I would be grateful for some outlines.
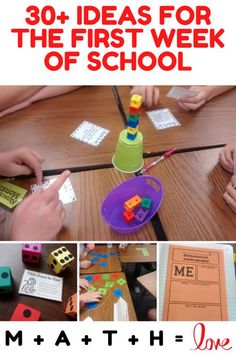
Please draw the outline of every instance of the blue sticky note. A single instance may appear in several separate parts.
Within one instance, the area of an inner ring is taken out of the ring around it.
[[[116,253],[112,252],[110,252],[109,255],[112,256],[116,256]]]
[[[110,255],[106,255],[104,254],[102,258],[108,258],[109,256]]]
[[[88,275],[84,278],[88,281],[92,281],[93,280],[93,276],[92,275]]]
[[[115,297],[121,297],[123,294],[122,290],[118,289],[116,290],[114,290],[113,293]]]
[[[94,257],[96,258],[91,258],[90,260],[92,264],[93,262],[93,264],[97,262],[98,258]]]
[[[103,262],[99,265],[102,267],[106,267],[107,266],[107,262]]]
[[[98,255],[94,252],[90,252],[89,255],[93,256],[97,256]]]
[[[95,309],[97,307],[97,303],[95,302],[90,302],[92,303],[88,303],[86,306],[87,309]]]

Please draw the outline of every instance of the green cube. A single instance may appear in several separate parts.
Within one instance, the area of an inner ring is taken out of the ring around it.
[[[141,205],[141,207],[148,209],[150,209],[152,204],[152,200],[149,198],[142,198]]]
[[[3,294],[7,294],[12,292],[13,290],[13,282],[12,278],[11,271],[10,267],[4,266],[2,267],[0,267],[0,295]]]

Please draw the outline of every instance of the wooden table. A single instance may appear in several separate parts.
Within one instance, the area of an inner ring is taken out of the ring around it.
[[[64,227],[59,233],[57,239],[60,240],[71,240],[94,241],[156,241],[156,235],[151,223],[150,222],[137,232],[126,235],[122,235],[118,234],[109,227],[102,218],[100,210],[103,200],[108,193],[119,184],[129,178],[134,177],[131,175],[127,175],[119,172],[113,168],[103,169],[70,174],[70,178],[77,200],[78,201],[68,204],[66,204],[65,207],[67,214]],[[16,180],[13,183],[30,190],[30,185],[35,183],[35,179]],[[7,238],[5,234],[4,238]]]
[[[165,230],[168,240],[183,241],[230,241],[235,240],[236,220],[236,216],[224,201],[222,196],[231,177],[230,174],[222,169],[218,162],[218,157],[220,149],[205,150],[175,155],[161,164],[149,171],[151,173],[162,181],[164,190],[164,198],[159,213],[160,218]]]
[[[156,244],[148,244],[144,243],[146,244],[128,244],[126,250],[119,249],[120,261],[123,263],[143,263],[156,262],[157,257],[156,256]],[[143,247],[146,251],[144,251],[144,252],[141,250]],[[145,253],[147,250],[148,254],[149,255],[145,255]],[[140,250],[137,249],[139,248]]]
[[[39,265],[32,265],[22,262],[21,253],[22,244],[0,244],[0,266],[9,266],[11,269],[14,282],[14,290],[13,295],[0,298],[1,307],[0,316],[0,320],[4,320],[8,321],[13,313],[14,310],[18,303],[21,303],[34,307],[42,313],[40,320],[49,321],[65,321],[71,319],[65,315],[65,310],[67,303],[69,297],[74,294],[77,290],[77,245],[73,244],[65,244],[66,247],[71,251],[75,258],[75,259],[70,268],[56,276],[63,277],[63,299],[62,303],[50,300],[27,296],[18,294],[19,288],[23,273],[25,269],[33,270],[39,272],[55,275],[47,265],[47,260],[50,252],[62,246],[63,244],[42,244],[41,260]]]
[[[107,247],[107,245],[97,245],[96,243],[95,249],[89,253],[89,255],[84,259],[86,260],[95,261],[90,267],[86,269],[80,268],[80,273],[83,274],[109,273],[120,272],[121,272],[121,266],[118,253],[118,248],[117,246],[113,246],[110,248]]]
[[[43,170],[59,170],[67,168],[81,168],[107,164],[111,164],[112,157],[118,138],[120,131],[125,128],[115,102],[111,87],[99,86],[85,87],[65,95],[38,102],[21,111],[8,115],[0,120],[0,151],[8,150],[26,145],[39,151],[45,157],[45,161],[43,165]],[[85,120],[91,122],[111,131],[104,140],[96,147],[84,143],[70,137],[71,133]]]
[[[157,275],[157,271],[155,271],[141,276],[137,278],[137,281],[148,291],[155,297],[156,297],[156,289]]]
[[[80,316],[80,320],[84,320],[88,317],[90,317],[95,321],[113,321],[114,317],[113,309],[114,304],[120,299],[114,296],[113,291],[119,289],[123,292],[122,298],[128,303],[129,319],[131,321],[135,321],[137,320],[135,312],[127,283],[125,283],[122,285],[117,284],[117,279],[124,279],[126,282],[125,274],[121,272],[122,273],[116,273],[117,278],[113,278],[113,274],[108,274],[110,279],[102,279],[102,275],[103,274],[99,274],[101,276],[101,280],[94,280],[90,281],[90,285],[91,285],[98,290],[100,288],[106,288],[107,291],[100,303],[99,303],[95,309],[87,309],[85,308],[81,310]],[[107,281],[112,281],[114,284],[112,288],[107,287],[105,286]],[[87,277],[84,274],[82,277],[83,278]],[[97,275],[97,274],[93,274],[93,277]]]
[[[160,130],[156,130],[144,110],[141,116],[140,130],[143,134],[144,138],[144,152],[148,153],[165,151],[175,146],[179,149],[192,149],[200,147],[208,147],[226,143],[229,141],[236,141],[236,107],[235,103],[236,99],[236,88],[222,95],[215,98],[196,111],[186,111],[178,107],[175,99],[165,97],[171,87],[160,86],[160,101],[158,109],[165,108],[169,108],[181,125],[181,126]],[[128,114],[129,103],[130,99],[130,87],[126,86],[122,86],[117,88],[126,113]]]

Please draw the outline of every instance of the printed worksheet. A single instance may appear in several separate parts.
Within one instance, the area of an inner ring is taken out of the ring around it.
[[[223,251],[217,249],[190,247],[171,245],[169,249],[165,294],[163,312],[163,320],[176,321],[224,321],[228,319],[226,293],[226,288]]]

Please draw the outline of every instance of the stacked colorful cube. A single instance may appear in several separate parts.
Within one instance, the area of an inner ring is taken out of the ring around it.
[[[147,197],[141,198],[140,196],[136,195],[124,202],[124,206],[125,210],[123,214],[123,218],[126,223],[129,223],[133,221],[142,222],[143,222],[150,212],[152,203],[152,199],[150,198],[145,198]],[[137,210],[136,214],[135,210]]]
[[[129,114],[128,118],[127,133],[127,139],[131,140],[135,140],[137,136],[138,132],[140,116],[141,105],[142,101],[142,97],[138,95],[133,95],[131,98],[130,103]]]

